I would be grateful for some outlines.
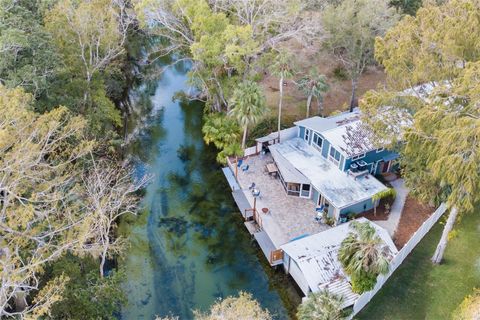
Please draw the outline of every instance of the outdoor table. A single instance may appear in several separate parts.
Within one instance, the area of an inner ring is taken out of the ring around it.
[[[267,169],[267,170],[269,174],[276,173],[278,172],[278,170],[277,166],[273,163],[270,163],[266,165]]]

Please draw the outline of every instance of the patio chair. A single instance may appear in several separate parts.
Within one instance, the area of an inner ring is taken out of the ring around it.
[[[245,172],[247,172],[249,169],[249,165],[246,165],[242,167],[242,171]]]
[[[255,188],[256,185],[253,181],[252,183],[249,187],[249,190],[251,190]]]
[[[241,166],[243,162],[243,159],[239,159],[237,165],[238,167],[242,167]]]

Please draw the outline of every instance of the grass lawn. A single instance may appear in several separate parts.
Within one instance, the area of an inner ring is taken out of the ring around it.
[[[478,211],[473,214],[465,216],[456,228],[458,232],[457,236],[449,241],[443,263],[439,266],[433,266],[429,260],[433,253],[442,231],[443,224],[436,224],[392,276],[387,283],[365,308],[355,319],[410,319],[450,319],[453,311],[461,302],[466,295],[471,293],[474,287],[480,287],[480,212]]]

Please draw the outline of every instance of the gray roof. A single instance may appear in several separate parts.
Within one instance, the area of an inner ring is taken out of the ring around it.
[[[296,262],[300,269],[311,290],[315,292],[322,290],[328,290],[333,293],[340,294],[344,297],[344,307],[353,305],[358,297],[352,290],[348,276],[344,272],[337,258],[337,254],[341,244],[350,231],[350,222],[348,222],[322,232],[284,244],[280,247],[286,254]],[[360,218],[355,221],[362,222],[367,222],[375,228],[377,234],[383,241],[392,257],[398,253],[398,251],[386,230],[365,218]]]
[[[309,180],[312,185],[334,206],[340,209],[360,202],[369,199],[375,194],[388,188],[369,174],[355,178],[342,171],[334,164],[330,161],[326,159],[315,149],[300,138],[295,138],[269,147],[273,154],[277,153],[283,157],[293,167]]]
[[[281,153],[273,145],[269,147],[273,158],[285,182],[297,183],[310,184],[310,181],[299,171],[287,160],[283,157]]]
[[[360,119],[360,112],[357,107],[353,112],[345,112],[338,115],[333,116],[325,118],[319,117],[317,116],[301,120],[293,123],[298,126],[303,126],[314,130],[321,133],[325,131],[330,130],[349,123]]]

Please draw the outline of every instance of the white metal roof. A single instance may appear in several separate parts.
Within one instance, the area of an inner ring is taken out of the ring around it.
[[[326,140],[337,150],[348,157],[354,156],[360,154],[376,149],[369,137],[370,132],[366,129],[361,120],[357,120],[355,121],[335,128],[322,133]]]
[[[290,242],[281,246],[281,248],[289,257],[295,261],[302,272],[311,290],[315,292],[326,289],[334,293],[342,294],[345,300],[344,307],[352,305],[358,297],[357,293],[352,292],[348,276],[344,273],[340,263],[337,258],[337,254],[341,244],[350,231],[350,222],[348,222],[322,232]],[[355,221],[362,222],[367,222],[375,228],[377,234],[384,242],[393,257],[398,251],[386,230],[365,218],[360,218]]]
[[[298,129],[295,127],[289,127],[291,128],[284,129],[280,131],[280,137],[281,141],[293,138],[297,135]],[[278,132],[273,132],[268,135],[263,137],[257,138],[255,140],[260,143],[267,142],[274,140],[278,138]]]
[[[369,174],[355,178],[342,171],[334,164],[322,156],[319,151],[310,146],[303,139],[295,138],[269,147],[273,154],[277,152],[308,179],[313,186],[334,206],[339,209],[369,199],[375,194],[388,188]]]
[[[297,183],[310,184],[310,181],[299,171],[287,160],[286,160],[276,148],[270,148],[271,154],[285,182]]]
[[[360,110],[356,107],[353,112],[344,112],[340,114],[333,116],[324,118],[316,116],[298,121],[293,123],[298,126],[303,126],[314,130],[321,133],[349,123],[360,119]]]

